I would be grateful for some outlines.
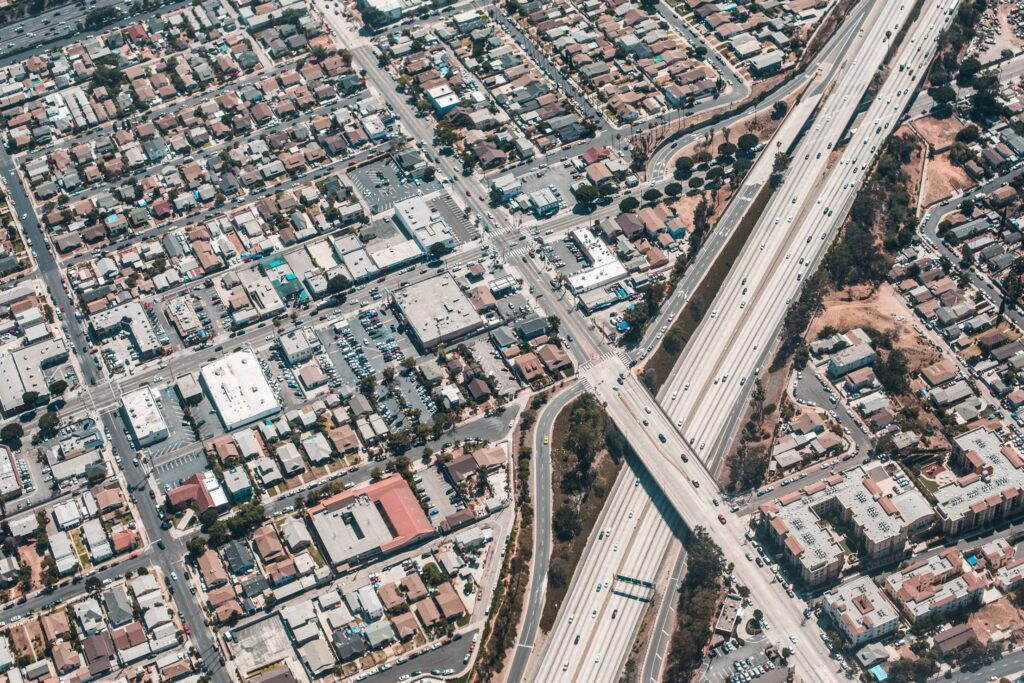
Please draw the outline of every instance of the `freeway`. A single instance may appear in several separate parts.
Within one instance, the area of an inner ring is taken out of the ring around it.
[[[748,208],[770,176],[776,152],[790,150],[804,121],[802,116],[805,111],[809,114],[813,108],[812,99],[821,95],[826,84],[833,80],[842,64],[840,56],[846,54],[864,21],[870,4],[862,3],[852,12],[826,45],[812,60],[803,74],[786,82],[761,106],[765,107],[805,88],[806,96],[787,117],[766,146],[766,152],[759,157],[744,179],[741,189],[736,192],[711,233],[707,235],[696,257],[683,278],[671,295],[662,305],[656,318],[649,324],[643,340],[632,355],[638,361],[652,349],[662,328],[672,321],[683,309],[691,293],[696,290],[711,264],[715,262]],[[662,145],[652,156],[649,167],[655,177],[672,177],[669,173],[670,163],[677,152],[677,145]],[[703,131],[695,131],[678,139],[678,147],[684,147],[700,138]],[[744,112],[722,122],[721,126],[731,126],[749,114]]]
[[[125,26],[137,21],[143,21],[159,14],[176,10],[187,4],[182,0],[171,2],[165,0],[159,7],[139,13],[134,13],[121,8],[121,19],[99,28],[85,31],[79,29],[77,25],[87,12],[73,4],[60,7],[0,28],[0,66],[5,66],[25,59],[27,54],[34,50],[38,51],[45,45],[47,50],[56,50],[102,32]],[[116,6],[120,4],[117,0],[98,0],[95,6],[91,6],[89,10],[107,6]],[[18,24],[24,27],[24,32],[18,34],[17,29]],[[45,33],[47,29],[53,29],[49,35]],[[61,25],[61,21],[67,21],[66,25]]]
[[[507,677],[511,682],[521,680],[531,652],[534,647],[545,599],[547,578],[551,549],[551,534],[552,516],[550,491],[551,481],[550,445],[544,443],[544,437],[552,434],[555,421],[563,408],[583,393],[583,384],[575,384],[572,388],[556,396],[544,406],[537,418],[534,436],[531,488],[534,505],[534,552],[531,567],[530,591],[524,611],[525,615],[519,641],[514,651]]]
[[[591,382],[600,397],[607,402],[609,412],[655,478],[666,490],[676,509],[691,529],[698,524],[710,530],[729,560],[734,562],[738,579],[749,588],[767,612],[775,614],[776,632],[811,644],[798,647],[795,657],[800,674],[809,678],[825,678],[834,667],[825,651],[820,645],[812,627],[804,628],[801,603],[781,596],[773,591],[763,574],[750,570],[739,551],[742,541],[742,530],[735,517],[725,517],[726,525],[718,522],[715,503],[709,500],[709,492],[717,492],[717,484],[697,458],[693,458],[683,467],[678,455],[691,447],[675,430],[678,417],[669,418],[657,408],[651,409],[649,396],[632,375],[626,376],[622,385],[614,386],[617,374],[624,373],[624,368],[609,358],[589,367],[589,374],[599,377]],[[860,170],[860,163],[845,159],[833,168],[840,169],[830,177],[828,163],[830,154],[821,133],[823,127],[836,140],[846,125],[875,71],[874,65],[880,64],[887,48],[881,35],[898,27],[906,19],[906,11],[893,5],[883,6],[875,4],[861,34],[851,47],[838,77],[822,99],[822,117],[827,125],[833,123],[828,116],[837,119],[832,126],[819,124],[800,145],[797,154],[804,152],[804,162],[809,162],[813,153],[818,163],[818,150],[825,150],[823,163],[812,165],[801,173],[791,172],[790,178],[798,178],[803,187],[793,188],[794,181],[785,186],[780,195],[788,204],[797,205],[800,193],[804,195],[797,227],[807,222],[816,236],[821,230],[814,219],[818,216],[827,217],[830,210],[841,219],[846,210],[846,204],[828,200],[832,206],[823,208],[816,204],[821,188],[825,187],[836,196],[842,194],[832,184],[836,178],[850,186],[852,173]],[[791,267],[803,265],[795,257],[783,258],[786,242],[773,235],[774,267],[774,277],[769,277],[760,257],[762,247],[757,246],[758,239],[748,245],[745,254],[754,254],[753,263],[733,269],[733,281],[758,273],[762,283],[755,290],[760,295],[773,287],[784,291],[774,294],[777,301],[775,310],[753,306],[758,321],[771,320],[770,330],[773,335],[784,312],[785,292],[787,287],[795,289],[800,286]],[[915,27],[913,40],[904,45],[921,45],[934,40],[942,9],[934,3]],[[708,335],[695,345],[692,340],[689,348],[699,350],[694,354],[715,354],[734,345],[735,331],[718,324],[720,338]],[[598,667],[603,653],[596,647],[573,653],[574,660],[562,664],[568,670],[572,666],[574,674],[583,672],[578,660],[585,659],[590,676],[615,677],[590,665],[592,654]],[[580,592],[589,593],[589,598],[575,602],[577,590],[569,596],[566,603],[582,606],[584,615],[600,609],[603,614],[609,598],[589,589],[585,582],[580,584]],[[906,88],[907,99],[915,83],[903,81],[910,78],[908,70],[894,74],[887,80],[875,105],[875,109],[890,106],[882,98],[892,96],[894,90]],[[735,418],[729,419],[731,405],[719,403],[716,413],[708,414],[706,419],[716,419],[719,438],[725,440],[735,425]],[[540,670],[558,675],[556,660],[564,657],[564,641],[556,640],[553,636]],[[829,240],[816,238],[808,241],[803,233],[795,234],[791,228],[789,240],[798,240],[801,245],[812,244],[819,249]],[[556,624],[554,634],[561,629],[572,632],[564,608]],[[704,397],[710,388],[721,384],[708,375],[706,386],[690,395]],[[867,136],[878,146],[884,138],[880,120],[876,132]],[[761,233],[767,221],[771,229],[775,224],[776,213],[766,212],[767,219],[761,221]],[[719,370],[714,358],[709,361],[704,373],[713,372],[716,380]],[[599,554],[602,563],[614,562],[613,549]],[[848,109],[840,107],[833,113],[827,108],[833,100],[840,100]],[[731,390],[737,394],[743,385],[735,377]],[[651,423],[655,426],[637,431],[636,424]],[[673,485],[681,474],[689,483]],[[732,316],[740,324],[751,316]],[[618,498],[614,493],[607,506],[613,507]],[[746,283],[735,286],[734,298]],[[838,113],[846,113],[846,119],[839,121]],[[865,150],[857,149],[851,154],[862,154]],[[870,110],[866,119],[870,121],[874,114]],[[790,269],[780,268],[785,263],[791,264]],[[817,175],[824,170],[823,181]],[[645,406],[644,412],[640,412],[640,406]],[[917,68],[918,79],[922,70]],[[879,120],[882,112],[876,112]],[[729,281],[724,289],[728,292]]]
[[[680,543],[678,549],[670,549],[669,556],[676,556],[668,582],[663,592],[658,613],[655,619],[639,679],[643,683],[656,683],[661,680],[661,676],[671,639],[678,599],[677,591],[685,574],[687,553],[685,547]]]
[[[908,68],[892,70],[864,117],[860,128],[840,154],[835,150],[888,47],[887,42],[872,39],[869,31],[852,54],[846,70],[823,100],[815,120],[798,147],[782,186],[775,192],[708,314],[687,346],[698,350],[681,358],[659,395],[660,402],[712,470],[719,469],[743,410],[742,404],[762,365],[766,362],[790,301],[797,299],[805,275],[811,274],[840,227],[875,156],[899,118],[925,70],[932,48],[920,49],[932,44],[950,16],[935,2],[924,13],[893,62],[909,64]],[[896,31],[908,13],[890,4],[874,26],[876,31]]]

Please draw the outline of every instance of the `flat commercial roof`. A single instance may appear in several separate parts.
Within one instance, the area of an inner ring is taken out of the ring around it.
[[[400,475],[393,475],[368,487],[344,492],[329,498],[308,510],[318,537],[332,564],[338,566],[353,564],[368,556],[387,553],[433,534],[434,530],[408,485]]]
[[[128,423],[129,428],[139,444],[146,445],[167,438],[168,434],[167,424],[158,406],[155,395],[149,386],[143,386],[122,396],[122,412]]]
[[[200,380],[226,429],[231,430],[280,412],[280,406],[253,352],[247,349],[234,352],[203,366],[200,372]]]
[[[428,349],[447,341],[463,337],[483,327],[483,319],[450,274],[445,273],[437,277],[408,286],[395,292],[394,298],[422,346]]]

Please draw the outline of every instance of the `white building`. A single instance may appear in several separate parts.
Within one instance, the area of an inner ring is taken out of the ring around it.
[[[149,386],[144,386],[122,396],[121,411],[125,424],[139,448],[145,447],[159,442],[168,438],[168,427],[157,403],[155,395]]]
[[[587,266],[569,275],[567,279],[570,290],[578,296],[586,292],[613,284],[627,275],[627,270],[611,250],[589,230],[583,229],[576,229],[571,232],[571,236],[586,258],[588,262]]]
[[[430,248],[436,244],[440,244],[447,250],[454,248],[455,243],[453,231],[438,211],[421,197],[413,197],[395,204],[395,218],[399,224],[424,252],[429,252]]]
[[[280,406],[266,378],[254,353],[247,349],[231,353],[204,366],[200,372],[200,382],[215,408],[226,430],[232,430],[280,412]]]

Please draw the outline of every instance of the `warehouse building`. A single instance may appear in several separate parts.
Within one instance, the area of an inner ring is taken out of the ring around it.
[[[323,556],[338,570],[353,566],[374,558],[381,557],[433,536],[435,532],[409,486],[402,477],[396,474],[363,488],[350,490],[328,498],[308,510],[317,541],[323,552]]]
[[[423,350],[433,349],[440,344],[464,338],[482,329],[485,322],[451,275],[446,273],[437,277],[402,288],[394,294],[394,303],[400,314],[407,322],[411,336]]]

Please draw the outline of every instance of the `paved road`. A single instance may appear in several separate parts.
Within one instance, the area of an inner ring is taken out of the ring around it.
[[[655,620],[639,680],[643,683],[659,683],[675,625],[674,618],[679,598],[678,593],[679,585],[685,574],[687,553],[684,545],[681,544],[677,551],[677,557],[668,582],[663,591],[659,610]],[[670,554],[674,551],[670,549]]]
[[[958,265],[962,259],[960,252],[952,249],[938,237],[938,226],[948,214],[956,211],[959,201],[953,200],[944,205],[932,205],[920,227],[920,232],[930,240],[930,246],[940,254],[945,256],[954,264],[954,268],[958,270]],[[998,310],[1003,298],[1000,286],[994,282],[976,266],[970,269],[969,276],[971,281]],[[972,196],[979,192],[987,194],[1012,181],[1024,173],[1024,169],[1017,169],[966,191],[964,196]],[[1024,327],[1024,317],[1018,309],[1008,308],[1005,314],[1017,327]]]
[[[779,194],[780,203],[797,204],[804,197],[796,227],[803,225],[807,232],[794,234],[786,227],[773,230],[775,217],[784,220],[795,208],[779,207],[762,221],[765,243],[771,243],[775,256],[766,264],[755,239],[750,245],[754,263],[733,271],[732,291],[727,280],[723,301],[735,302],[742,296],[740,279],[768,266],[778,274],[750,283],[757,296],[771,297],[772,305],[751,305],[751,314],[737,315],[744,307],[730,304],[728,318],[748,324],[767,340],[774,336],[785,311],[785,301],[799,285],[798,273],[809,255],[822,252],[828,236],[820,224],[825,217],[841,221],[848,206],[841,199],[851,199],[850,176],[867,163],[866,158],[836,166],[829,175],[826,143],[838,139],[875,70],[869,66],[880,62],[887,48],[879,37],[895,22],[901,22],[909,9],[889,4],[872,4],[866,31],[840,77],[834,81],[825,99],[836,102],[831,120],[820,122],[798,149],[796,167],[787,175],[792,179]],[[685,464],[678,455],[691,449],[675,429],[675,415],[669,420],[663,412],[650,409],[649,394],[632,375],[619,385],[616,378],[623,370],[609,357],[583,371],[599,397],[606,402],[609,413],[690,528],[699,525],[709,529],[728,560],[733,560],[739,581],[748,586],[764,611],[774,615],[776,637],[799,633],[804,644],[796,652],[798,672],[810,680],[827,680],[836,667],[802,616],[803,602],[783,596],[764,574],[743,561],[741,550],[743,527],[738,519],[726,517],[710,498],[717,495],[718,485],[694,454]],[[735,404],[743,395],[718,406],[710,399],[713,372],[718,393],[736,392],[748,371],[718,358],[704,360],[706,377],[688,401],[702,406],[702,418],[689,420],[700,429],[712,427],[717,439],[731,438],[735,424]],[[573,656],[566,667],[557,666],[568,649],[563,641],[552,640],[541,672],[552,681],[566,676],[557,672],[571,670],[574,677],[605,678],[610,672],[601,665],[602,655],[608,656],[605,639]],[[722,336],[706,338],[694,348],[715,353],[734,345],[742,363],[761,363],[749,350],[750,341],[731,326],[723,326],[719,317],[719,325],[706,325],[723,331]],[[930,3],[922,13],[922,19],[911,32],[918,44],[932,44],[943,25],[941,5]],[[885,112],[887,126],[881,126],[882,111],[890,106],[879,96],[869,116],[880,120],[877,130],[869,132],[865,147],[845,152],[847,156],[862,155],[872,140],[877,148],[898,116]],[[607,592],[589,590],[586,582],[579,582],[579,590],[590,596],[582,615],[607,609]],[[914,85],[905,71],[903,76],[890,76],[882,87],[883,96]],[[603,554],[614,572],[618,561],[605,541]],[[723,384],[720,371],[735,374],[731,383]],[[825,210],[815,203],[818,197],[829,198]],[[789,239],[779,237],[778,229],[790,232]],[[822,169],[826,171],[823,185],[817,180]],[[786,254],[786,249],[796,249],[796,255]]]
[[[521,407],[517,404],[511,404],[503,414],[475,419],[443,435],[440,439],[428,442],[425,446],[412,448],[405,455],[412,460],[420,458],[425,447],[430,447],[438,451],[442,444],[478,439],[494,443],[505,439],[509,433],[508,423],[515,420]],[[385,461],[374,461],[363,463],[357,470],[338,479],[340,483],[357,485],[370,482],[372,469],[383,468],[394,458],[390,457]],[[271,514],[295,503],[292,498],[279,496],[272,501],[265,502],[266,513]]]
[[[523,625],[507,676],[508,681],[515,682],[523,679],[528,661],[536,640],[539,623],[543,610],[551,548],[551,538],[552,530],[550,445],[544,445],[543,438],[551,435],[556,418],[563,408],[583,393],[584,387],[578,383],[549,401],[543,408],[537,418],[533,450],[534,456],[532,496],[534,504],[534,554],[531,570],[532,574],[530,595],[527,600]]]
[[[705,239],[694,261],[688,266],[686,274],[669,298],[663,303],[658,315],[648,326],[642,341],[632,355],[636,360],[645,356],[659,338],[661,328],[667,326],[684,308],[691,293],[696,290],[708,269],[717,259],[733,232],[770,175],[776,151],[788,151],[803,123],[800,110],[794,110],[769,142],[773,147],[765,150],[744,179],[741,189],[734,194],[728,206]],[[846,53],[864,20],[868,4],[864,3],[853,12],[801,75],[788,81],[758,107],[765,109],[809,84],[814,87],[804,96],[806,101],[821,94],[823,86],[832,81],[842,62],[838,56]],[[653,154],[648,167],[653,176],[671,178],[674,169],[669,166],[679,146],[683,147],[701,137],[703,131],[694,131],[671,143],[663,145]],[[730,126],[748,115],[748,107],[721,123],[721,127]],[[827,65],[827,70],[819,74],[818,68]],[[803,108],[809,112],[811,108],[805,104]]]
[[[0,29],[0,66],[4,66],[26,59],[34,50],[38,52],[45,45],[46,50],[56,50],[117,27],[127,26],[137,21],[143,21],[159,14],[168,13],[187,5],[185,1],[165,2],[163,7],[137,14],[127,12],[130,8],[115,0],[98,0],[96,8],[106,6],[120,6],[123,15],[122,19],[95,30],[85,31],[77,29],[74,23],[84,17],[86,12],[72,4],[52,10],[21,22],[25,27],[25,33],[17,34],[16,29],[18,21]],[[46,28],[55,28],[51,35],[44,35]],[[41,22],[45,19],[49,19],[51,23],[47,27]],[[61,20],[68,21],[66,26],[60,27]],[[31,32],[36,33],[35,38],[27,34]],[[8,47],[12,43],[14,47]]]
[[[826,92],[812,125],[796,148],[784,183],[770,199],[747,244],[688,346],[695,350],[681,358],[658,398],[698,451],[703,461],[716,472],[722,465],[753,382],[748,382],[766,363],[790,302],[798,297],[805,280],[811,274],[839,230],[873,159],[894,127],[920,79],[927,60],[915,50],[922,45],[931,45],[949,17],[936,2],[922,12],[928,19],[917,23],[911,32],[916,41],[902,45],[896,59],[911,61],[919,70],[891,71],[865,115],[863,129],[837,156],[833,154],[876,70],[865,67],[881,62],[887,48],[885,41],[871,39],[905,20],[909,7],[890,7],[891,13],[869,24],[846,66]]]
[[[1024,672],[1024,650],[1019,650],[1005,656],[989,665],[974,672],[966,672],[959,669],[954,669],[951,679],[947,679],[943,676],[937,676],[931,679],[931,683],[938,683],[948,680],[955,680],[959,683],[978,683],[1005,678],[1013,679],[1014,676]]]

